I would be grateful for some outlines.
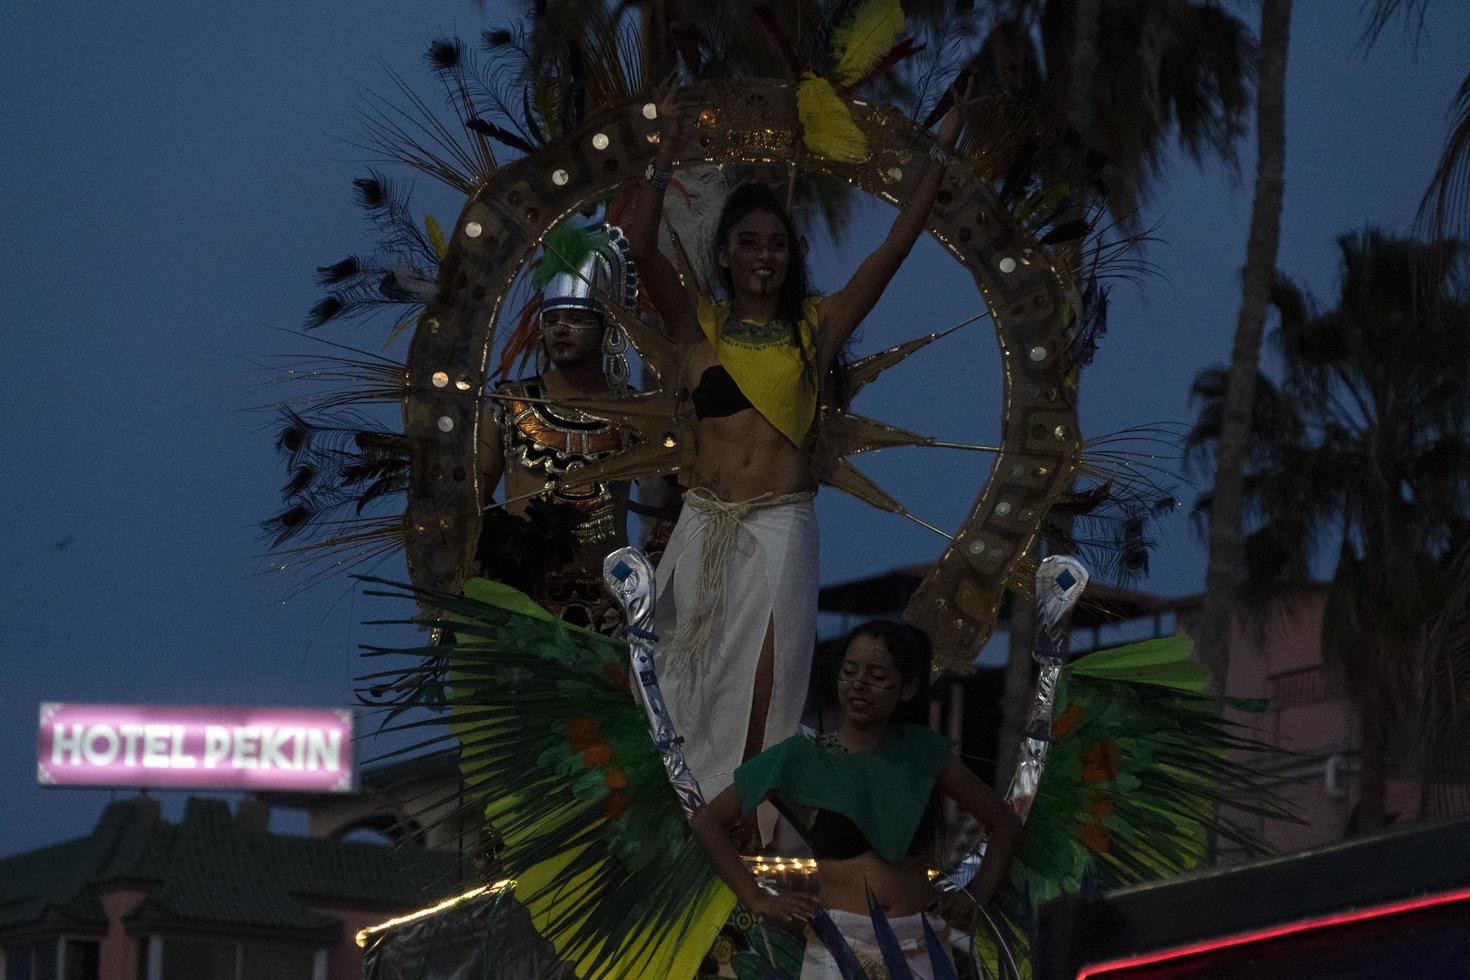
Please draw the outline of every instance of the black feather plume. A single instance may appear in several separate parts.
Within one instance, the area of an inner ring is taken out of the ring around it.
[[[391,302],[398,303],[412,302],[415,297],[400,285],[394,272],[390,270],[383,275],[379,282],[378,291],[383,298]]]
[[[341,313],[344,308],[344,303],[342,299],[334,294],[324,298],[311,308],[309,312],[306,325],[308,329],[320,327]]]
[[[511,31],[503,29],[483,31],[481,36],[484,48],[489,52],[511,43],[514,37]]]
[[[283,496],[288,498],[297,496],[305,491],[311,484],[316,477],[317,471],[315,467],[307,465],[301,465],[292,469],[290,477],[283,489]]]
[[[402,480],[398,475],[389,475],[374,482],[357,498],[356,507],[356,514],[361,515],[368,504],[373,500],[383,495],[403,489]]]
[[[1082,238],[1091,231],[1091,223],[1084,219],[1075,219],[1061,224],[1052,229],[1040,239],[1040,245],[1050,245]]]
[[[340,283],[358,274],[361,270],[361,260],[356,256],[350,256],[334,264],[317,267],[316,283],[320,285],[330,285]]]
[[[375,171],[370,171],[368,176],[355,179],[353,181],[357,203],[362,207],[369,210],[376,210],[382,208],[388,203],[390,195],[388,182]]]
[[[407,437],[398,433],[363,429],[356,432],[353,437],[354,444],[366,455],[402,457],[406,459],[408,455]]]
[[[426,53],[425,58],[436,72],[453,71],[461,66],[463,59],[464,51],[462,42],[458,39],[449,39],[441,38],[432,41]]]
[[[283,408],[284,422],[276,440],[276,449],[286,454],[290,463],[294,465],[300,455],[309,445],[312,428],[298,413],[289,408]]]
[[[308,522],[311,516],[311,509],[304,505],[297,504],[264,522],[264,527],[267,532],[274,535],[273,546],[278,546],[291,537]]]

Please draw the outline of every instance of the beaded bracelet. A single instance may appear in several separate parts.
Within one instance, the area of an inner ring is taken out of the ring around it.
[[[667,188],[672,178],[672,169],[660,169],[651,162],[645,172],[645,179],[651,186],[658,190],[663,190]]]

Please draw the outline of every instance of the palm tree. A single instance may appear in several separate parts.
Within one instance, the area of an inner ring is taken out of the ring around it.
[[[1466,74],[1458,89],[1451,110],[1452,124],[1434,174],[1419,205],[1419,227],[1432,239],[1451,237],[1470,237],[1470,180],[1470,74]],[[1364,31],[1364,40],[1370,47],[1391,22],[1401,15],[1418,33],[1423,31],[1430,0],[1373,0],[1369,10],[1369,22]]]
[[[1282,321],[1276,335],[1284,367],[1281,384],[1257,377],[1241,497],[1254,528],[1244,537],[1238,574],[1244,599],[1255,616],[1266,615],[1283,587],[1302,582],[1321,543],[1337,543],[1340,555],[1328,591],[1322,629],[1323,661],[1338,670],[1362,720],[1359,829],[1372,830],[1386,823],[1385,790],[1392,741],[1403,738],[1420,699],[1425,666],[1423,634],[1449,593],[1451,560],[1470,535],[1470,297],[1459,275],[1466,252],[1461,244],[1399,240],[1373,230],[1340,238],[1341,282],[1336,308],[1320,312],[1307,294],[1287,280],[1278,280],[1273,296]],[[1221,446],[1229,390],[1223,370],[1201,372],[1193,389],[1201,411],[1187,442],[1192,460],[1207,458]],[[1441,270],[1425,305],[1423,270]],[[1205,496],[1198,506],[1207,514],[1216,502]]]
[[[1279,243],[1285,168],[1285,76],[1292,0],[1267,0],[1263,2],[1257,112],[1258,161],[1252,216],[1242,279],[1242,297],[1224,400],[1210,526],[1204,604],[1197,639],[1202,660],[1211,667],[1214,687],[1220,692],[1227,673],[1231,624],[1235,616],[1235,572],[1241,545],[1241,502],[1244,458],[1250,431],[1254,388]]]
[[[973,65],[989,98],[970,137],[990,147],[994,171],[1003,177],[1029,162],[1042,177],[1069,181],[1074,199],[1106,198],[1115,216],[1130,220],[1147,199],[1153,179],[1161,173],[1166,150],[1175,142],[1197,159],[1219,158],[1232,163],[1249,104],[1255,49],[1249,30],[1241,21],[1208,0],[1159,0],[1149,3],[1113,0],[997,0],[990,5],[993,19]]]

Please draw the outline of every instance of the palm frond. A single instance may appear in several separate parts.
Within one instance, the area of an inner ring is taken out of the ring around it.
[[[1452,110],[1453,118],[1450,130],[1428,189],[1420,205],[1418,216],[1419,225],[1431,239],[1470,238],[1470,179],[1470,75],[1466,75],[1458,90]]]

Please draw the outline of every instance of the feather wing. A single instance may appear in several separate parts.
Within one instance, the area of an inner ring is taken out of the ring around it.
[[[1193,642],[1184,635],[1092,653],[1064,669],[1058,687],[1051,745],[1044,774],[1006,883],[997,897],[998,928],[1014,952],[1025,955],[1027,927],[1037,906],[1059,894],[1111,889],[1181,873],[1197,865],[1206,856],[1209,833],[1259,851],[1264,847],[1244,826],[1219,812],[1220,805],[1279,819],[1293,819],[1289,808],[1268,785],[1257,764],[1279,751],[1252,738],[1240,725],[1219,716],[1214,699],[1205,695],[1209,674],[1190,658]],[[997,949],[981,936],[986,958],[994,965]],[[1251,702],[1235,701],[1236,707],[1256,707]]]
[[[650,740],[645,714],[629,692],[626,645],[556,619],[522,593],[501,583],[472,578],[461,596],[411,592],[420,603],[441,611],[453,641],[407,654],[431,655],[444,666],[437,678],[452,716],[446,738],[456,740],[468,794],[483,811],[496,842],[503,875],[516,879],[516,895],[529,909],[536,927],[584,977],[692,977],[735,903],[733,895],[717,880],[693,838]]]

